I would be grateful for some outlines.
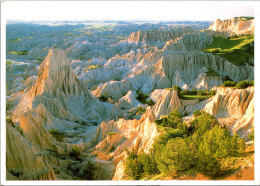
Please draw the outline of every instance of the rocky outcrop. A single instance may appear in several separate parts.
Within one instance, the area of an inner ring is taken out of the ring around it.
[[[185,33],[194,31],[194,29],[190,28],[185,28],[183,29],[177,29],[169,31],[163,31],[159,30],[153,31],[140,31],[132,33],[128,38],[128,42],[131,43],[136,43],[138,46],[143,45],[151,45],[159,47],[157,48],[162,48],[168,40],[175,39],[182,36]]]
[[[179,99],[178,95],[176,90],[167,89],[161,90],[157,90],[153,91],[151,97],[156,103],[153,107],[153,112],[156,118],[160,118],[161,115],[168,115],[172,111],[176,109],[183,113],[187,114],[191,116],[195,110],[203,110],[216,117],[221,123],[225,123],[229,129],[233,134],[236,133],[240,136],[247,139],[247,135],[251,132],[251,128],[254,124],[254,87],[250,87],[246,89],[242,89],[228,88],[221,87],[217,89],[216,95],[206,100],[202,101],[198,99],[188,100]]]
[[[137,91],[141,91],[149,95],[154,89],[160,89],[177,85],[185,89],[191,90],[192,88],[203,89],[211,89],[222,84],[222,78],[228,76],[235,81],[239,81],[247,79],[250,80],[254,79],[254,68],[248,65],[240,66],[236,66],[225,59],[218,56],[200,51],[202,49],[212,42],[212,37],[204,32],[199,33],[194,33],[184,34],[181,38],[177,38],[166,43],[166,44],[162,50],[153,50],[143,55],[140,52],[137,59],[134,52],[121,56],[117,56],[108,62],[109,67],[113,64],[113,70],[117,70],[120,77],[116,80],[111,80],[94,87],[95,90],[92,92],[95,97],[100,97],[102,96],[109,97],[117,101],[126,94],[129,90]],[[110,70],[106,71],[101,69],[94,72],[101,75],[96,78],[97,79],[106,75],[110,76]],[[129,62],[130,58],[135,58],[133,63]],[[213,71],[215,75],[211,75],[208,71]]]
[[[204,109],[207,112],[213,115],[220,121],[226,123],[229,128],[233,133],[237,133],[241,136],[246,138],[248,133],[250,133],[250,129],[253,124],[254,126],[254,87],[250,87],[246,89],[221,88],[217,88],[217,93],[206,105]]]
[[[201,50],[203,49],[213,41],[213,37],[212,39],[211,35],[207,34],[204,32],[199,32],[197,33],[192,33],[184,34],[182,37],[174,39],[174,40],[167,41],[165,45],[162,50],[166,54],[180,52],[185,52],[197,50]]]
[[[113,105],[108,103],[103,103],[98,100],[91,95],[88,91],[86,83],[82,80],[78,80],[77,78],[71,69],[71,67],[65,53],[59,49],[55,48],[50,50],[49,54],[41,65],[40,68],[35,85],[21,100],[14,112],[15,119],[19,121],[19,117],[29,109],[44,108],[54,117],[65,120],[87,122],[85,121],[94,122],[99,122],[105,119],[113,118],[114,113],[110,112],[113,110]],[[46,121],[51,119],[48,115]]]
[[[154,114],[157,119],[159,119],[161,115],[168,115],[171,111],[178,110],[183,114],[191,116],[195,110],[202,110],[209,100],[206,100],[202,101],[198,99],[194,99],[190,100],[180,99],[176,90],[165,88],[167,89],[160,89],[154,90],[151,94],[151,99],[153,99],[156,103],[153,107],[152,109]]]
[[[158,133],[156,125],[153,121],[154,121],[155,117],[151,109],[150,110],[149,106],[146,112],[139,121],[135,119],[131,120],[119,119],[118,121],[102,122],[100,126],[98,127],[95,138],[98,143],[94,148],[92,154],[96,154],[96,158],[99,159],[113,162],[114,166],[114,170],[112,175],[115,175],[113,179],[117,180],[122,178],[124,174],[122,166],[123,166],[123,161],[126,156],[125,148],[128,149],[133,149],[138,152],[143,151],[147,153],[152,146],[154,139]]]
[[[56,178],[53,170],[51,166],[43,159],[43,155],[38,151],[37,147],[20,134],[15,128],[10,125],[12,124],[7,123],[6,127],[6,161],[7,175],[6,179],[9,180],[55,180]]]
[[[226,32],[231,35],[237,34],[235,35],[244,34],[253,34],[254,32],[254,18],[252,17],[234,17],[234,18],[221,21],[222,20],[218,19],[213,23],[211,25],[209,28],[211,30],[217,31]]]
[[[160,97],[156,102],[156,103],[153,108],[153,112],[154,112],[156,118],[159,118],[161,114],[162,115],[167,115],[172,111],[176,109],[180,111],[183,111],[184,109],[182,106],[178,96],[178,94],[176,90],[169,90],[165,89],[160,95]]]

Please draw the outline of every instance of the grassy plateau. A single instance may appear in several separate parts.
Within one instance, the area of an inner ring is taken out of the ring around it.
[[[229,61],[234,64],[238,66],[243,64],[243,63],[248,61],[249,58],[253,58],[254,56],[254,48],[252,44],[254,41],[254,35],[241,35],[243,36],[239,36],[227,37],[228,38],[222,37],[213,37],[213,42],[202,52],[212,53],[220,56],[227,59]]]

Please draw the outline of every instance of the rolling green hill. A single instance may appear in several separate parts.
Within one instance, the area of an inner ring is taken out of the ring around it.
[[[212,53],[220,56],[227,59],[229,61],[234,64],[238,66],[243,64],[248,61],[249,58],[253,58],[254,56],[254,44],[253,46],[254,39],[254,35],[245,35],[247,36],[242,35],[244,36],[240,36],[226,37],[228,38],[222,37],[217,37],[213,36],[213,42],[204,50],[203,51],[208,53]]]

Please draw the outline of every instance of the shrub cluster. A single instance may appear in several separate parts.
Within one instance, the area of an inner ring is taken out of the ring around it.
[[[136,100],[137,99],[140,103],[145,104],[149,104],[147,105],[152,106],[156,103],[151,99],[147,100],[149,97],[149,95],[144,95],[143,92],[139,91],[137,94]]]
[[[128,151],[128,156],[126,162],[126,166],[125,173],[134,179],[139,179],[143,172],[144,173],[150,175],[159,171],[160,172],[165,175],[181,175],[192,170],[198,173],[199,172],[215,177],[223,175],[225,173],[221,168],[221,160],[229,156],[236,156],[244,153],[245,147],[245,141],[242,137],[241,140],[237,135],[231,136],[231,135],[226,127],[219,124],[216,118],[209,114],[203,111],[194,111],[194,119],[188,124],[183,121],[183,117],[179,111],[175,110],[166,117],[154,121],[160,126],[161,134],[156,139],[150,153],[142,156],[133,151]],[[144,162],[143,164],[140,157],[145,157],[146,161],[148,162],[145,169]],[[153,173],[144,170],[154,170]]]
[[[250,81],[244,80],[245,81],[241,81],[236,84],[236,88],[240,89],[244,89],[250,86],[254,86],[254,81]]]
[[[227,80],[229,81],[225,81],[222,85],[222,87],[234,87],[240,89],[244,89],[250,86],[254,86],[254,80],[251,81],[245,80],[235,83],[237,82],[233,81]]]
[[[183,90],[178,86],[173,86],[173,90],[177,90],[177,91],[179,98],[183,99],[187,99],[184,97],[187,95],[194,95],[194,98],[198,98],[202,100],[206,98],[202,96],[213,96],[217,93],[216,92],[215,90],[199,90],[195,89],[195,88],[190,91],[188,90]]]
[[[75,144],[69,154],[69,156],[77,160],[78,160],[82,159],[79,157],[81,157],[81,153],[79,147],[76,145]]]
[[[102,95],[99,99],[100,101],[105,102],[109,99],[108,98]]]
[[[65,133],[64,132],[60,132],[56,129],[51,128],[53,129],[49,130],[49,132],[55,139],[59,141],[63,141],[65,137]]]
[[[141,175],[143,174],[147,175],[151,175],[156,173],[158,172],[157,165],[153,156],[150,155],[152,154],[146,154],[143,152],[142,152],[138,155],[136,151],[132,149],[133,150],[127,150],[125,149],[127,153],[127,158],[125,164],[125,168],[124,173],[130,177],[136,180],[140,179]]]
[[[235,87],[236,86],[236,82],[228,80],[229,81],[225,81],[222,85],[224,87]]]
[[[138,108],[137,106],[137,111],[136,115],[140,115],[144,114],[146,110],[140,106]]]

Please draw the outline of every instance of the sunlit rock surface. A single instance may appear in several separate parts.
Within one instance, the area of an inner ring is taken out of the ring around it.
[[[233,17],[235,18],[225,20],[221,21],[223,20],[217,19],[214,23],[213,22],[209,28],[210,29],[216,31],[227,32],[232,35],[237,34],[237,35],[242,34],[253,34],[254,32],[254,18],[244,17]]]

